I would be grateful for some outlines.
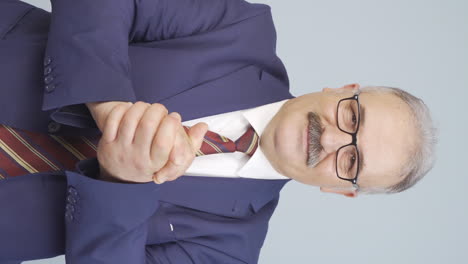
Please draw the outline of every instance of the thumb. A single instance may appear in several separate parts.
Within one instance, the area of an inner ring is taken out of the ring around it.
[[[195,125],[190,127],[188,133],[187,133],[191,141],[194,152],[198,151],[201,147],[205,135],[208,130],[208,124],[204,123],[205,122],[200,122]]]

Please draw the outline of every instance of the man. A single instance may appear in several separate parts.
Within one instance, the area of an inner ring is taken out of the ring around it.
[[[184,176],[156,185],[150,180],[141,184],[113,182],[99,174],[103,170],[111,171],[112,165],[101,166],[96,158],[83,159],[74,167],[53,172],[38,171],[10,177],[2,171],[6,179],[0,182],[0,198],[3,217],[0,221],[0,263],[18,263],[22,260],[51,257],[65,253],[69,263],[255,263],[266,235],[269,220],[279,200],[279,191],[290,178],[311,185],[320,186],[321,190],[355,197],[358,192],[399,192],[414,185],[430,168],[431,138],[420,125],[429,120],[422,102],[401,91],[382,88],[367,88],[359,93],[359,85],[354,84],[294,98],[289,92],[287,75],[283,65],[275,53],[275,33],[269,6],[238,1],[84,1],[53,1],[52,20],[47,12],[17,1],[3,0],[1,4],[0,51],[2,62],[0,76],[4,83],[0,121],[8,132],[13,128],[55,135],[99,135],[99,129],[108,134],[106,121],[113,115],[122,120],[136,120],[131,115],[141,118],[151,106],[136,101],[161,104],[170,112],[179,112],[181,124],[191,126],[205,121],[211,131],[229,133],[237,127],[222,128],[218,123],[234,121],[242,128],[250,123],[260,136],[260,145],[251,158],[241,153],[227,153],[196,157]],[[138,102],[126,107],[98,108],[110,102]],[[128,175],[106,175],[130,181],[138,176]],[[203,130],[192,134],[198,148]],[[20,131],[16,134],[20,139],[31,134]],[[116,121],[113,133],[123,124]],[[163,110],[164,121],[169,116]]]

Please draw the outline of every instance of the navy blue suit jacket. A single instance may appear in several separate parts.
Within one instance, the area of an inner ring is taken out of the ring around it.
[[[18,128],[58,135],[100,133],[84,103],[99,101],[141,101],[164,104],[170,112],[177,111],[186,120],[254,107],[294,97],[290,94],[287,74],[283,64],[276,54],[276,34],[269,5],[253,4],[240,0],[53,0],[51,13],[16,0],[0,0],[0,88],[0,123]],[[94,158],[78,162],[75,170],[34,173],[0,180],[0,263],[5,264],[66,254],[67,263],[256,263],[267,232],[269,220],[278,202],[280,190],[288,180],[261,180],[257,179],[183,176],[176,180],[159,185],[153,183],[137,184],[113,183],[95,179],[99,172],[98,161]]]

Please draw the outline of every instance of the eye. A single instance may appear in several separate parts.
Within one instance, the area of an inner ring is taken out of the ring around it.
[[[348,125],[351,130],[350,132],[353,132],[357,127],[358,120],[357,117],[355,109],[353,107],[349,107],[347,111],[348,119]]]
[[[356,153],[352,153],[351,155],[350,153],[349,160],[349,169],[347,170],[351,171],[354,166],[354,165],[356,161]]]
[[[354,112],[352,114],[352,119],[353,125],[356,125],[357,123],[357,118]]]

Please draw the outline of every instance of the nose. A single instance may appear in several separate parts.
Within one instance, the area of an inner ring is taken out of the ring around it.
[[[332,153],[337,151],[341,146],[346,145],[352,142],[352,136],[339,130],[338,127],[334,126],[327,126],[323,131],[320,141],[322,146],[324,150],[327,154]]]

